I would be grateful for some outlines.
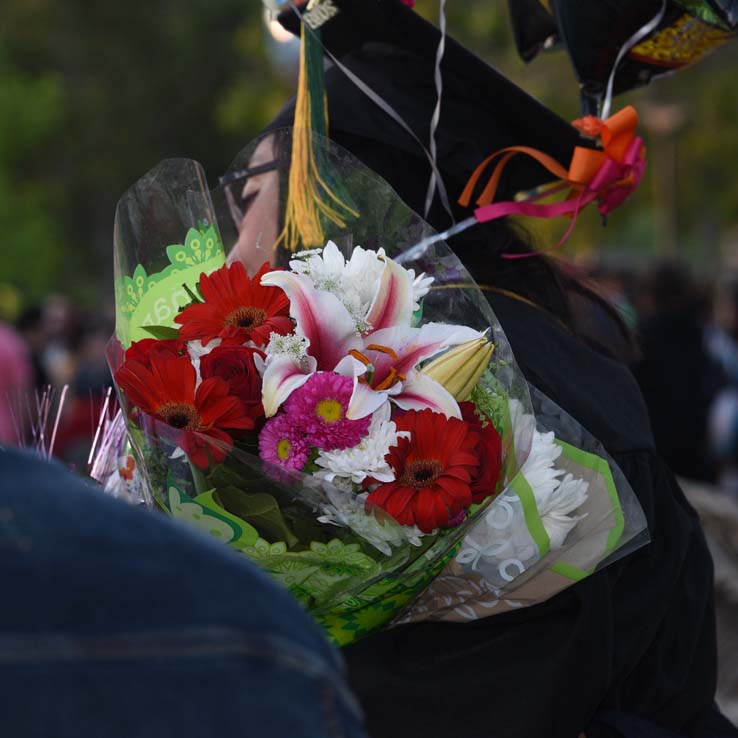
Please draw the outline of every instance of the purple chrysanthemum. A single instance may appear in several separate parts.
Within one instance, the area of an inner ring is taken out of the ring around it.
[[[300,471],[306,464],[310,451],[310,446],[306,437],[287,416],[282,414],[272,419],[266,423],[259,436],[259,455],[264,460],[292,470]]]
[[[347,418],[346,414],[353,391],[353,381],[349,378],[330,372],[320,372],[312,375],[308,381],[291,395],[285,406],[285,411],[293,423],[306,433],[309,444],[323,451],[342,450],[356,446],[368,432],[371,420],[370,416],[353,421]]]

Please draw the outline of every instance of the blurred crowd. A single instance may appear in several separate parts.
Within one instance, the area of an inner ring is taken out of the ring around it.
[[[51,295],[40,304],[27,307],[17,317],[14,323],[0,322],[0,363],[4,368],[0,375],[0,444],[49,447],[58,416],[58,423],[52,453],[77,470],[84,472],[105,393],[112,384],[106,358],[106,345],[113,332],[114,320],[112,309],[95,314],[77,307],[66,295]]]
[[[728,274],[715,281],[702,280],[683,263],[664,259],[639,272],[627,265],[600,264],[587,270],[586,277],[603,297],[617,308],[632,337],[630,342],[621,339],[613,352],[629,364],[642,391],[649,413],[657,447],[674,472],[682,478],[713,485],[738,500],[738,274]]]

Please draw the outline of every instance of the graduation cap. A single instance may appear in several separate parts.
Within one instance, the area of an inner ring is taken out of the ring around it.
[[[470,214],[456,202],[476,166],[491,153],[508,146],[525,146],[541,150],[566,168],[576,146],[586,145],[576,129],[452,38],[448,37],[441,66],[443,93],[440,121],[436,132],[437,163],[457,220]],[[434,79],[435,58],[442,33],[399,0],[329,0],[332,11],[319,30],[323,47],[384,100],[427,146],[430,124],[437,97]],[[330,138],[347,149],[389,182],[414,211],[422,212],[430,173],[427,156],[417,141],[334,65],[325,72]],[[502,173],[496,199],[512,199],[517,192],[530,190],[553,179],[550,173],[533,159],[519,157]],[[439,230],[448,226],[450,220],[437,198],[426,220]],[[291,8],[279,15],[279,22],[292,33],[300,33],[301,17]],[[291,126],[295,105],[292,100],[269,128]]]
[[[458,222],[449,232],[450,218],[437,199],[424,218],[446,238],[479,223],[488,223],[512,214],[544,218],[572,216],[571,224],[557,246],[568,238],[580,210],[595,201],[603,218],[637,188],[645,167],[645,147],[636,132],[638,118],[634,108],[626,108],[605,121],[590,117],[569,124],[448,36],[441,66],[443,101],[436,136],[438,170],[452,201],[452,214]],[[325,73],[331,139],[343,146],[392,185],[401,198],[415,211],[423,213],[429,176],[426,153],[419,142],[429,140],[430,123],[437,100],[434,72],[441,32],[398,0],[324,0],[319,42],[337,64]],[[303,15],[293,9],[280,14],[279,21],[288,29],[296,33]],[[288,105],[271,127],[291,125],[294,105]],[[357,79],[372,91],[373,99],[355,83]],[[562,192],[566,193],[556,202],[541,201]],[[410,128],[414,135],[409,134],[388,111]],[[470,213],[472,201],[478,206]]]

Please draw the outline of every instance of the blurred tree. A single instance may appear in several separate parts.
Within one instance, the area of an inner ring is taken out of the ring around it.
[[[52,73],[28,74],[11,65],[4,55],[0,55],[0,228],[4,243],[0,280],[5,289],[22,286],[29,300],[37,298],[52,285],[63,258],[62,235],[55,212],[59,204],[59,190],[49,178],[45,163],[51,155],[53,142],[64,115],[64,103],[59,75]]]
[[[200,160],[213,182],[237,153],[276,112],[291,91],[291,81],[271,65],[261,3],[256,0],[192,0],[185,6],[173,0],[152,0],[145,5],[83,0],[4,0],[0,42],[0,219],[6,241],[0,281],[21,287],[30,300],[47,291],[64,290],[92,304],[110,292],[112,229],[115,203],[128,186],[163,158],[183,156]],[[738,221],[738,181],[731,164],[738,159],[738,92],[734,81],[738,43],[732,43],[695,68],[659,81],[651,88],[616,100],[616,107],[631,102],[681,105],[686,113],[683,126],[672,135],[676,177],[677,247],[707,264],[721,232]],[[514,51],[505,0],[466,0],[448,3],[449,32],[569,120],[578,115],[578,96],[574,76],[564,52],[549,53],[525,66]],[[660,181],[654,175],[655,155],[640,190],[628,205],[612,214],[607,229],[602,229],[596,211],[583,215],[568,250],[631,248],[635,254],[653,254],[658,223],[653,214]],[[555,242],[565,226],[559,222],[533,225],[543,244]],[[418,0],[418,11],[437,21],[438,0]]]
[[[269,69],[264,50],[260,3],[237,0],[193,0],[185,6],[173,0],[155,0],[145,5],[112,2],[4,0],[0,40],[4,55],[0,68],[0,215],[6,233],[12,232],[10,249],[19,256],[18,264],[3,263],[0,280],[20,281],[25,288],[69,291],[91,303],[110,285],[112,226],[116,201],[126,188],[164,157],[187,157],[199,160],[214,179],[269,117],[288,90],[280,89],[280,80]],[[237,97],[246,116],[228,113]],[[31,250],[39,254],[38,264],[29,265],[26,256]],[[22,217],[23,228],[8,226]],[[15,192],[11,198],[4,196],[9,188]],[[272,108],[264,101],[272,94]],[[3,155],[10,148],[12,159]]]

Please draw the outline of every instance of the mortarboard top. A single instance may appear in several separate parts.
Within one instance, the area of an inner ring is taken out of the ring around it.
[[[442,66],[443,98],[440,122],[436,135],[439,168],[453,204],[476,166],[488,155],[506,146],[530,146],[545,152],[567,167],[575,146],[588,145],[568,122],[562,119],[500,73],[448,36]],[[323,46],[395,109],[426,146],[436,95],[433,70],[441,31],[398,0],[330,0],[340,11],[320,27]],[[389,182],[415,211],[422,211],[430,167],[417,142],[334,66],[325,73],[329,108],[330,137],[350,151]],[[496,200],[512,199],[518,191],[528,190],[551,180],[551,175],[527,157],[515,157],[503,175]],[[278,17],[284,27],[298,34],[301,20],[290,8]],[[290,125],[293,109],[292,101],[270,127]],[[449,225],[436,201],[430,222],[437,228]],[[470,212],[455,205],[456,217],[466,217]]]

